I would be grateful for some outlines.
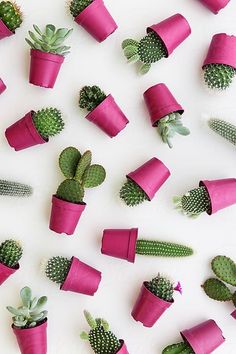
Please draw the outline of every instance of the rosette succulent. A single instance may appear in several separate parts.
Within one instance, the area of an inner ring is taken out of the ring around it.
[[[215,89],[224,90],[228,88],[231,84],[233,80],[236,73],[236,72],[235,68],[231,67],[230,65],[218,64],[208,64],[203,67],[204,73],[204,79],[207,86],[211,89]]]
[[[23,251],[22,247],[19,242],[9,239],[10,240],[6,240],[0,244],[0,263],[5,265],[6,266],[11,268],[15,268],[18,264],[20,259],[21,259]]]
[[[89,112],[95,109],[100,103],[104,101],[104,100],[107,96],[106,95],[98,86],[94,85],[95,86],[85,86],[81,89],[80,93],[79,102],[79,107],[83,109],[85,109]]]
[[[33,120],[34,125],[36,129],[43,139],[48,140],[49,138],[58,134],[63,130],[64,126],[64,121],[63,121],[61,112],[58,109],[54,108],[46,108],[38,111],[34,113],[32,118]]]
[[[28,197],[32,195],[33,191],[32,187],[21,183],[4,180],[0,180],[0,195],[3,196],[25,197]]]
[[[94,1],[92,0],[72,0],[69,5],[71,15],[75,18],[87,7]]]
[[[219,135],[223,137],[223,138],[227,140],[234,145],[236,145],[236,126],[230,123],[220,119],[212,118],[208,121],[208,123],[210,128]]]
[[[1,1],[0,4],[0,18],[10,31],[15,32],[16,29],[19,28],[23,20],[22,19],[22,15],[20,9],[17,4],[10,1]]]
[[[72,260],[64,257],[58,256],[57,256],[50,258],[47,262],[45,272],[46,276],[52,281],[58,284],[62,285],[64,282],[67,276],[70,269]]]

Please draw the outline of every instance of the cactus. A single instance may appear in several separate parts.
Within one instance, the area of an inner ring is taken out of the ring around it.
[[[80,108],[85,109],[89,112],[93,110],[102,102],[103,102],[106,97],[107,97],[105,93],[97,86],[84,86],[81,90],[80,92],[79,105]]]
[[[100,165],[95,164],[90,166],[85,170],[85,171],[82,177],[82,182],[84,187],[87,188],[91,188],[99,186],[104,179],[105,179],[105,175],[106,173],[104,168]]]
[[[92,0],[72,0],[69,6],[71,15],[75,18],[76,17],[87,7],[94,1]]]
[[[232,82],[236,72],[236,70],[232,67],[228,65],[220,64],[208,64],[210,65],[205,65],[203,69],[204,71],[204,79],[206,84],[209,88],[214,89],[224,90],[228,88]]]
[[[212,261],[211,265],[213,271],[218,278],[227,283],[233,286],[236,286],[236,266],[235,262],[228,257],[224,256],[216,256]]]
[[[146,200],[150,200],[149,199],[145,192],[133,181],[129,179],[127,179],[127,180],[120,190],[120,198],[124,201],[127,206],[136,206],[142,203]]]
[[[71,179],[66,179],[68,180],[64,180],[59,186],[56,193],[57,197],[63,200],[66,200],[70,202],[79,204],[83,202],[84,192],[84,190],[80,183],[78,181]]]
[[[52,281],[59,284],[63,284],[67,276],[71,266],[71,260],[64,257],[56,256],[48,260],[45,271],[46,276]]]
[[[236,126],[230,123],[220,119],[211,118],[208,122],[210,128],[215,132],[227,140],[234,145],[236,145]]]
[[[92,158],[92,154],[91,151],[86,151],[81,157],[76,168],[76,171],[74,177],[77,181],[81,182],[81,181],[86,169],[91,165]]]
[[[0,18],[4,23],[10,31],[14,32],[17,28],[19,28],[22,22],[22,15],[19,8],[16,3],[12,3],[11,1],[1,1],[0,4]]]
[[[35,327],[43,323],[46,319],[47,315],[47,311],[41,309],[46,304],[47,300],[47,296],[40,297],[38,300],[36,297],[32,298],[32,290],[28,287],[24,287],[20,292],[21,299],[22,301],[22,305],[16,309],[10,306],[7,307],[7,310],[14,315],[12,318],[15,327],[23,329]]]
[[[125,57],[127,58],[128,62],[135,62],[140,61],[141,65],[139,70],[141,74],[146,74],[150,69],[152,64],[167,56],[167,51],[165,45],[161,39],[155,32],[151,31],[146,36],[142,38],[139,42],[132,39],[127,39],[122,42],[122,48],[124,52]]]
[[[89,333],[83,332],[80,334],[81,339],[88,340],[95,354],[114,354],[118,352],[121,346],[121,344],[117,337],[109,330],[109,325],[106,320],[100,318],[94,319],[92,317],[87,311],[83,311],[88,324],[91,328]]]
[[[62,151],[61,155],[60,153],[59,162],[59,166],[63,174],[66,178],[72,178],[74,177],[77,166],[81,157],[81,155],[79,151],[74,147],[69,147]]]
[[[47,109],[42,109],[33,114],[33,122],[36,129],[43,139],[47,140],[49,137],[54,136],[58,134],[63,130],[64,126],[64,122],[63,122],[61,113],[58,109],[54,108],[45,108]]]
[[[179,343],[170,345],[165,348],[162,352],[162,354],[194,354],[194,352],[190,345],[186,342],[181,342]]]
[[[209,211],[211,204],[209,196],[207,191],[205,187],[203,186],[202,186],[197,188],[190,191],[184,195],[180,197],[174,197],[173,199],[176,209],[183,212],[183,214],[194,218],[198,217],[201,213]]]
[[[0,244],[0,263],[4,264],[6,266],[11,268],[15,268],[18,264],[20,259],[21,259],[23,251],[21,246],[18,241],[12,240],[6,240]]]
[[[26,41],[32,49],[39,50],[43,52],[55,54],[65,56],[69,53],[70,47],[63,44],[65,40],[71,33],[74,30],[72,29],[69,30],[65,28],[56,29],[54,25],[49,24],[45,27],[45,31],[41,31],[37,25],[33,25],[34,31],[35,29],[36,34],[31,31],[28,32],[31,39],[25,38]]]
[[[193,254],[193,250],[190,248],[186,246],[173,243],[164,242],[148,240],[137,240],[136,245],[136,254],[153,256],[166,257],[182,257],[189,256]]]
[[[232,300],[232,296],[231,292],[227,286],[221,281],[215,278],[211,278],[207,280],[206,280],[204,284],[202,286],[204,290],[208,297],[209,297],[212,299],[219,301],[228,301]]]
[[[146,286],[148,290],[161,299],[166,300],[164,301],[172,302],[173,300],[174,287],[172,283],[171,283],[169,279],[163,277],[158,274],[158,276],[154,278],[150,281],[146,283]]]
[[[27,197],[31,196],[33,192],[33,191],[32,187],[27,185],[16,182],[13,182],[5,180],[0,180],[0,195],[5,196]]]

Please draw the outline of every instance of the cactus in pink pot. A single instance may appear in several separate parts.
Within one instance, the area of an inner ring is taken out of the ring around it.
[[[11,1],[1,1],[0,4],[0,39],[13,35],[17,29],[21,26],[23,19],[23,17],[19,7],[15,2]]]

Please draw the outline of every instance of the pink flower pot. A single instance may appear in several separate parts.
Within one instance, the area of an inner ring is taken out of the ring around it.
[[[190,329],[181,332],[183,339],[187,341],[193,350],[195,354],[210,354],[222,344],[225,340],[220,329],[214,320],[208,320]]]
[[[125,342],[122,340],[120,340],[120,342],[122,345],[120,349],[117,353],[113,353],[116,354],[129,354],[129,353],[127,349]]]
[[[152,327],[156,322],[162,315],[174,302],[174,299],[172,302],[168,302],[158,297],[148,290],[146,286],[147,282],[144,282],[143,284],[139,295],[131,313],[133,318],[137,321],[141,322],[145,327]]]
[[[157,126],[159,120],[167,115],[171,113],[177,112],[183,114],[184,110],[180,104],[176,100],[168,88],[164,83],[160,83],[151,87],[144,92],[144,98],[151,120],[152,126]]]
[[[153,199],[156,193],[165,182],[168,178],[170,176],[170,172],[168,168],[164,165],[162,161],[154,157],[145,163],[134,171],[128,174],[127,177],[136,183],[147,195],[150,201]]]
[[[38,50],[31,49],[31,58],[30,69],[29,82],[34,85],[43,87],[48,88],[53,88],[55,83],[62,64],[64,61],[64,57],[61,55],[43,52]]]
[[[138,230],[136,227],[131,229],[106,229],[103,231],[102,246],[101,250],[102,254],[108,255],[113,257],[127,260],[129,262],[134,263],[135,259],[136,243],[138,235]]]
[[[191,33],[191,29],[189,24],[185,17],[180,14],[176,14],[159,23],[151,26],[147,28],[147,32],[154,31],[163,42],[166,48],[167,52],[167,58]]]
[[[6,86],[3,81],[4,80],[0,79],[0,94],[1,94],[6,90]]]
[[[209,195],[210,201],[211,202],[210,209],[208,212],[209,215],[216,213],[217,211],[225,208],[234,204],[236,204],[236,179],[232,178],[228,178],[230,179],[215,180],[211,181],[203,180],[205,181],[200,181],[199,185],[204,187],[206,188]]]
[[[236,310],[234,310],[231,314],[231,315],[235,320],[236,318]]]
[[[20,268],[19,264],[18,264],[13,268],[11,268],[7,266],[2,263],[0,263],[0,285],[2,285],[8,278],[9,277],[13,274]]]
[[[18,343],[21,353],[22,354],[46,354],[47,352],[47,319],[46,321],[42,323],[42,324],[32,328],[22,329],[18,328],[13,325],[12,327]]]
[[[14,34],[14,32],[10,31],[8,28],[0,18],[0,40],[6,37],[8,37]]]
[[[225,7],[226,7],[230,0],[200,0],[201,3],[205,6],[211,11],[215,14],[218,14],[219,11]]]
[[[94,0],[91,4],[84,9],[74,20],[80,25],[93,37],[99,42],[103,41],[115,31],[118,27],[116,23],[108,11],[104,4],[103,0]]]
[[[6,129],[5,134],[7,140],[10,146],[16,150],[14,151],[17,151],[25,149],[39,144],[43,144],[47,142],[48,140],[43,139],[36,129],[34,125],[32,117],[35,112],[34,111],[30,111],[22,118]]]
[[[124,129],[129,122],[124,114],[116,103],[112,95],[108,95],[97,107],[86,116],[86,120],[87,119],[92,122],[96,125],[110,137],[115,137],[120,131]]]
[[[98,289],[101,280],[101,276],[102,276],[101,272],[82,262],[76,257],[72,257],[72,261],[70,269],[66,278],[63,284],[61,285],[60,289],[66,291],[70,291],[87,295],[93,296]]]
[[[83,212],[86,206],[86,203],[77,204],[62,200],[58,198],[54,195],[52,198],[52,207],[51,212],[50,223],[49,228],[53,231],[60,234],[65,232],[68,236],[73,234]]]
[[[224,33],[219,33],[221,34],[215,34],[212,39],[206,58],[204,61],[203,66],[211,64],[222,64],[231,66],[236,69],[236,36],[230,35],[228,35]]]

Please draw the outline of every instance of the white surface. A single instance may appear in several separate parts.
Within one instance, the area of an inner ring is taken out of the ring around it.
[[[236,207],[231,207],[211,217],[203,215],[196,220],[191,220],[179,214],[173,209],[172,196],[180,194],[197,185],[200,179],[213,179],[236,176],[235,148],[211,133],[202,120],[202,113],[222,113],[222,117],[233,119],[236,124],[235,82],[231,89],[219,95],[207,92],[201,80],[201,65],[213,34],[221,32],[236,33],[235,19],[236,5],[233,1],[216,17],[195,0],[138,1],[134,0],[106,1],[107,5],[120,27],[108,40],[101,44],[96,43],[85,31],[74,23],[65,9],[64,1],[50,0],[32,1],[18,0],[24,14],[24,23],[15,36],[0,42],[1,59],[0,64],[0,74],[9,88],[0,98],[1,160],[1,177],[28,183],[34,186],[34,196],[28,200],[0,199],[1,240],[11,237],[21,240],[24,247],[21,269],[0,288],[0,316],[1,320],[0,341],[0,354],[18,354],[18,348],[10,328],[11,316],[5,309],[6,305],[17,305],[19,289],[28,283],[36,295],[48,294],[49,323],[48,338],[49,354],[63,354],[92,353],[87,342],[82,342],[79,337],[80,331],[89,329],[82,315],[83,309],[88,309],[92,314],[105,317],[110,323],[113,331],[126,341],[130,354],[160,354],[163,347],[179,340],[179,331],[213,317],[223,329],[227,342],[215,352],[221,354],[235,354],[235,321],[228,315],[234,308],[229,304],[214,302],[206,297],[200,286],[207,277],[211,276],[210,261],[216,254],[225,254],[235,258],[235,219]],[[107,181],[99,188],[87,192],[85,199],[88,205],[79,224],[75,235],[71,237],[59,236],[48,229],[51,196],[63,178],[58,168],[57,159],[61,150],[70,145],[77,146],[82,152],[89,148],[93,153],[93,161],[105,165],[107,172]],[[191,23],[192,35],[174,53],[169,59],[161,61],[152,67],[151,72],[142,78],[137,75],[135,65],[127,66],[119,44],[127,37],[141,38],[147,26],[159,21],[177,12],[183,13]],[[74,32],[68,41],[72,46],[72,52],[66,59],[54,90],[41,89],[28,84],[29,50],[24,38],[34,22],[43,27],[47,22],[62,27],[74,27]],[[191,245],[197,253],[191,258],[178,260],[138,257],[134,265],[101,255],[99,250],[103,228],[128,228],[137,226],[141,237],[162,239]],[[65,131],[49,143],[16,153],[7,145],[4,135],[5,128],[29,111],[50,105],[56,106],[64,112],[66,124]],[[165,82],[185,108],[184,122],[191,130],[191,137],[175,137],[173,151],[164,145],[150,123],[142,98],[145,89],[158,82]],[[98,293],[92,298],[77,294],[61,291],[40,272],[40,260],[54,255],[77,256],[103,272],[103,279]],[[152,329],[146,329],[132,319],[130,313],[142,281],[155,276],[158,272],[167,274],[174,280],[180,280],[184,289],[183,297],[176,295],[176,303]],[[97,84],[108,93],[112,93],[130,120],[130,124],[119,136],[111,140],[84,118],[84,114],[77,106],[79,89],[86,84]],[[152,202],[130,209],[120,202],[118,194],[126,173],[134,169],[153,156],[159,157],[172,170],[172,176]]]

